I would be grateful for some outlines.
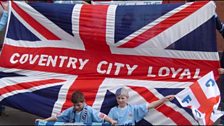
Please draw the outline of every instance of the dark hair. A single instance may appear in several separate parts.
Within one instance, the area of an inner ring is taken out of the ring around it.
[[[71,100],[73,104],[74,103],[85,102],[85,98],[83,93],[80,91],[76,91],[74,92],[73,92]]]

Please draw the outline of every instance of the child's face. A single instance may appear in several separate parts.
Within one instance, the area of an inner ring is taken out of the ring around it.
[[[83,108],[84,107],[84,103],[82,102],[77,102],[79,103],[74,103],[73,105],[76,112],[80,112]]]
[[[128,97],[124,95],[120,95],[116,97],[117,102],[120,107],[125,107],[127,105]]]

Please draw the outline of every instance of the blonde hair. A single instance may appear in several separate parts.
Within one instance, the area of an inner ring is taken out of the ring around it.
[[[119,88],[118,90],[117,88],[115,95],[118,96],[123,95],[129,97],[129,94],[127,89],[125,88]]]

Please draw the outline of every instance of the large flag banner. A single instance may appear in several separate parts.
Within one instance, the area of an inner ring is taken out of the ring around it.
[[[129,104],[150,103],[163,97],[170,94],[176,94],[190,85],[208,72],[213,71],[218,78],[219,59],[216,47],[215,22],[214,18],[215,10],[214,2],[196,2],[184,4],[138,5],[123,6],[111,5],[92,5],[70,4],[34,3],[28,4],[24,2],[14,1],[10,3],[9,18],[3,47],[0,58],[0,100],[3,104],[34,114],[44,117],[48,117],[59,113],[65,109],[72,106],[70,99],[72,92],[76,90],[80,90],[85,94],[87,104],[98,110],[107,114],[112,107],[117,105],[114,94],[117,88],[126,87],[130,90],[130,95]],[[177,100],[173,100],[156,109],[152,109],[139,123],[158,125],[160,124],[181,125],[181,124],[192,125],[198,124],[197,120],[195,120],[190,109],[182,107]]]
[[[213,72],[210,72],[191,85],[190,87],[183,90],[176,95],[177,100],[178,100],[183,107],[188,107],[192,109],[192,112],[196,120],[202,125],[212,125],[217,119],[223,115],[223,112],[219,111],[218,108],[221,98],[219,89],[214,78],[214,76]]]

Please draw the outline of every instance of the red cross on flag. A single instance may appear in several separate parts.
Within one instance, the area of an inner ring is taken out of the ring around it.
[[[185,107],[191,108],[195,118],[201,125],[211,125],[220,117],[224,114],[224,113],[218,110],[218,108],[221,98],[219,89],[214,78],[214,76],[213,72],[210,72],[204,76],[197,81],[193,83],[190,87],[183,90],[176,95],[176,97],[182,106]]]

